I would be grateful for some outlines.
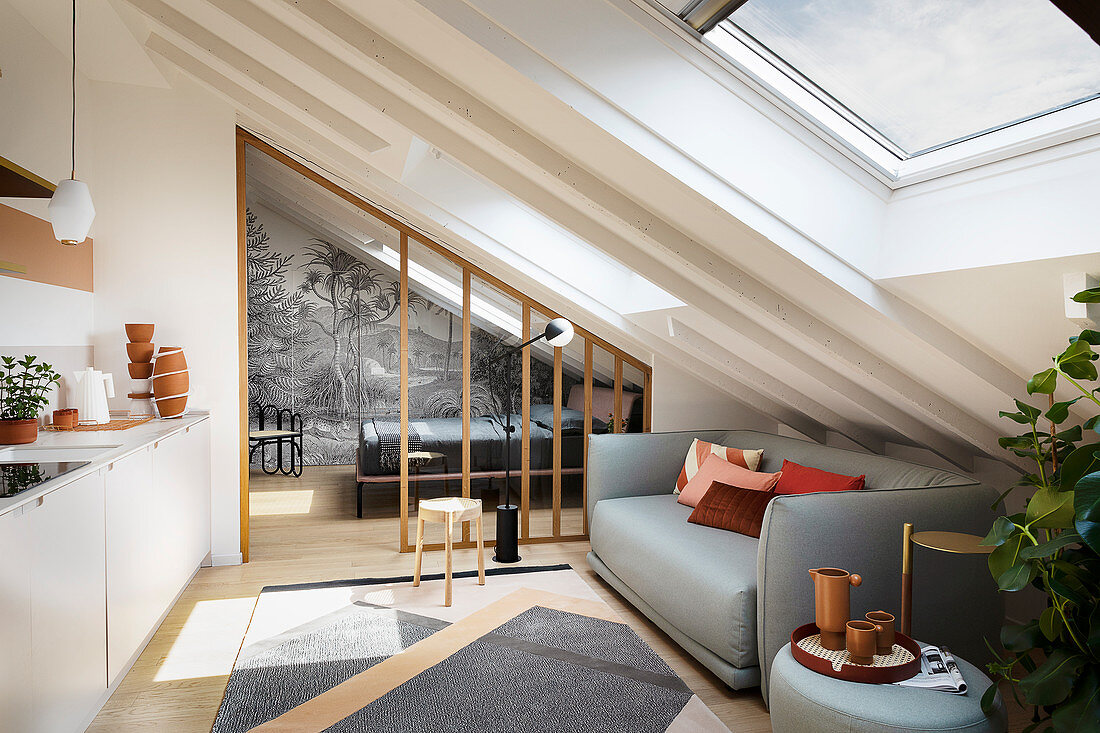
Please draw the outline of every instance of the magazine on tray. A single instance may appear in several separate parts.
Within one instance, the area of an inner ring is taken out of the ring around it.
[[[965,694],[967,690],[967,684],[963,678],[956,661],[947,648],[928,645],[921,647],[921,671],[909,679],[893,683],[895,685],[936,690],[957,694]]]

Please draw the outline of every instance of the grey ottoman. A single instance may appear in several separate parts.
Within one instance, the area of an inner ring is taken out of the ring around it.
[[[961,659],[957,659],[960,670],[969,688],[965,695],[895,686],[853,683],[821,675],[804,667],[793,658],[788,643],[776,656],[772,665],[769,683],[771,723],[774,733],[865,733],[885,731],[892,733],[924,733],[934,731],[950,731],[954,733],[1003,733],[1006,729],[1006,714],[1002,698],[997,697],[997,709],[991,718],[981,712],[980,698],[991,682],[979,669]]]

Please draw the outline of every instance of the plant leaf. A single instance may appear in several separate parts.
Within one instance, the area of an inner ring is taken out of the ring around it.
[[[1019,412],[1013,413],[1001,411],[997,414],[1001,417],[1010,419],[1020,424],[1030,424],[1031,422],[1026,416]]]
[[[1072,299],[1076,302],[1081,303],[1095,303],[1100,302],[1100,287],[1084,290],[1074,295]]]
[[[1052,487],[1044,487],[1037,491],[1028,502],[1026,516],[1026,521],[1029,526],[1044,528],[1054,528],[1058,529],[1072,527],[1074,522],[1074,491],[1059,492]]]
[[[988,689],[982,695],[980,703],[983,713],[988,716],[992,716],[996,709],[996,703],[998,688],[997,683],[992,683]]]
[[[1055,641],[1059,636],[1063,626],[1062,619],[1056,608],[1049,606],[1043,610],[1039,620],[1039,627],[1045,637],[1050,641]]]
[[[1024,625],[1008,624],[1002,627],[1000,636],[1001,644],[1007,651],[1018,652],[1024,652],[1040,646],[1042,642],[1042,634],[1037,620],[1033,620]]]
[[[1100,443],[1093,443],[1076,448],[1064,458],[1060,470],[1060,490],[1065,491],[1074,489],[1080,478],[1091,472],[1096,468],[1100,468],[1100,459],[1095,454],[1100,451]]]
[[[1067,701],[1053,712],[1052,721],[1055,733],[1077,733],[1081,731],[1096,730],[1100,716],[1100,674],[1095,666],[1091,666],[1075,684],[1072,694]]]
[[[1014,565],[997,578],[998,587],[1001,591],[1012,592],[1018,591],[1028,586],[1038,573],[1034,562],[1026,561]]]
[[[1042,372],[1033,375],[1029,380],[1026,387],[1028,394],[1053,394],[1056,388],[1058,372],[1053,367]]]
[[[1083,340],[1092,345],[1100,345],[1100,332],[1089,329],[1082,330],[1078,336],[1069,338],[1071,343],[1078,340]]]
[[[1077,674],[1086,661],[1082,655],[1068,653],[1065,649],[1056,648],[1038,668],[1020,681],[1020,687],[1029,703],[1035,705],[1056,705],[1069,697]]]
[[[1074,491],[1075,527],[1077,531],[1083,538],[1085,543],[1095,552],[1100,552],[1100,472],[1092,472],[1082,477],[1077,483]]]
[[[1077,532],[1067,531],[1061,534],[1057,537],[1049,541],[1036,546],[1030,546],[1026,547],[1021,551],[1020,556],[1023,559],[1036,559],[1049,557],[1059,550],[1065,547],[1082,542],[1082,538]]]
[[[991,575],[994,579],[998,579],[1012,567],[1020,562],[1019,555],[1022,549],[1025,538],[1022,533],[1016,532],[990,554],[988,560],[988,564]]]
[[[1081,399],[1081,396],[1072,400],[1054,403],[1044,414],[1047,419],[1056,424],[1058,424],[1066,420],[1069,415],[1069,407]]]
[[[1041,416],[1042,412],[1039,408],[1033,407],[1016,398],[1014,402],[1022,414],[1027,417],[1029,422],[1034,422]]]
[[[996,519],[990,531],[980,544],[987,546],[999,546],[1013,534],[1017,529],[1013,522],[1006,517],[1002,516]]]

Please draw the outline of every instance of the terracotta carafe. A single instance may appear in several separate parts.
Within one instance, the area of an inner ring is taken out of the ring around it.
[[[850,618],[850,586],[859,586],[862,581],[860,576],[838,568],[819,568],[809,570],[815,585],[815,620],[820,632],[821,646],[831,650],[844,650],[846,643],[846,625]]]

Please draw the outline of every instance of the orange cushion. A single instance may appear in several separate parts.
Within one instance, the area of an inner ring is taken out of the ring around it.
[[[784,459],[781,472],[782,476],[775,488],[777,494],[799,494],[820,492],[860,490],[864,488],[865,482],[865,474],[856,477],[839,474],[801,465]]]
[[[780,477],[780,473],[758,473],[724,460],[716,455],[709,455],[692,479],[686,484],[678,498],[679,503],[694,507],[715,481],[751,490],[766,491],[773,489]]]
[[[731,531],[758,538],[761,532],[763,516],[768,505],[776,496],[774,492],[748,489],[727,485],[720,482],[714,482],[701,499],[689,518],[689,522]]]
[[[684,466],[679,475],[674,493],[682,491],[687,483],[693,478],[708,456],[716,455],[728,462],[741,466],[751,471],[755,471],[759,465],[763,450],[745,450],[723,446],[696,439],[694,439],[687,454]]]

